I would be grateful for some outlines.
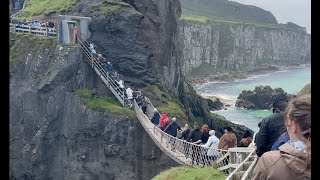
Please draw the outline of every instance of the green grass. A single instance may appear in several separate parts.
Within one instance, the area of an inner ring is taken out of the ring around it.
[[[10,72],[12,72],[15,68],[18,63],[23,60],[23,57],[27,55],[29,53],[37,52],[43,50],[47,48],[53,48],[55,47],[57,43],[57,39],[54,37],[42,37],[25,33],[18,33],[10,32],[10,38],[16,40],[15,45],[10,48],[10,57],[9,62]]]
[[[21,12],[18,17],[20,18],[24,18],[28,19],[33,16],[44,14],[44,15],[48,15],[52,13],[61,12],[65,12],[69,10],[71,8],[78,2],[81,0],[28,0],[25,7]]]
[[[186,116],[184,112],[178,103],[179,102],[175,102],[174,101],[170,102],[157,106],[158,111],[162,113],[164,113],[171,117],[175,117],[179,120],[183,120],[186,119]]]
[[[124,107],[114,98],[116,97],[93,96],[92,95],[92,91],[87,89],[81,89],[76,92],[76,95],[80,97],[81,101],[89,108],[94,110],[108,112],[127,116],[131,118],[132,119],[136,119],[136,115],[134,111],[130,109]]]
[[[207,17],[201,16],[182,16],[181,19],[186,21],[188,22],[203,23],[204,23],[204,24],[209,22],[209,19]]]
[[[62,43],[64,44],[59,44],[64,47],[76,46],[80,46],[80,44],[76,43]]]
[[[297,96],[306,95],[307,94],[311,94],[311,83],[309,83],[305,85],[297,94]]]
[[[116,1],[112,1],[106,0],[102,2],[92,6],[91,9],[92,13],[94,11],[99,11],[106,15],[110,14],[119,10],[123,7],[132,7],[132,6],[124,2]]]
[[[179,167],[175,167],[161,173],[152,179],[153,180],[212,180],[224,180],[226,177],[226,175],[211,167],[203,168],[180,167]]]

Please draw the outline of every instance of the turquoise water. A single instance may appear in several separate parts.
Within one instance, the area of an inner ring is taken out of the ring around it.
[[[196,87],[197,92],[200,94],[212,95],[231,100],[232,102],[231,106],[226,110],[215,111],[215,113],[222,115],[231,121],[238,124],[242,124],[246,126],[255,131],[259,130],[257,124],[265,117],[271,114],[271,110],[249,110],[233,106],[239,94],[244,90],[253,90],[255,86],[260,85],[268,85],[274,88],[280,87],[290,94],[295,94],[308,83],[312,82],[311,81],[311,68],[307,66],[302,66],[297,68],[274,72],[269,73],[262,75],[254,76],[247,79],[234,81],[230,82],[211,82],[200,85]]]

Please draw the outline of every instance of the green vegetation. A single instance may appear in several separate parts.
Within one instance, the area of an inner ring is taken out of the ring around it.
[[[183,16],[180,18],[188,22],[203,23],[204,23],[204,24],[209,22],[209,19],[207,17],[201,16]]]
[[[171,117],[176,117],[179,122],[182,122],[179,120],[186,120],[187,118],[184,111],[179,102],[177,99],[171,99],[171,97],[167,94],[163,92],[155,85],[149,85],[147,89],[148,91],[152,93],[152,96],[154,100],[159,102],[159,106],[158,104],[156,108],[157,108],[159,112],[164,113]]]
[[[97,5],[92,6],[91,9],[92,13],[94,11],[99,11],[106,15],[110,14],[119,10],[123,7],[132,7],[132,6],[124,2],[118,1],[112,1],[106,0],[102,2],[97,4]]]
[[[43,50],[47,48],[53,48],[57,45],[57,41],[55,37],[45,37],[37,36],[25,33],[18,33],[10,32],[10,37],[11,39],[15,39],[15,45],[10,48],[10,57],[9,61],[10,71],[11,73],[15,68],[18,63],[23,60],[23,57],[27,55],[29,53],[37,52]]]
[[[136,119],[136,115],[134,111],[130,109],[124,107],[114,98],[116,97],[110,97],[94,96],[92,95],[92,91],[87,89],[81,89],[76,92],[76,95],[80,97],[81,101],[88,107],[94,110],[101,111],[109,112],[113,113],[127,116],[131,118],[132,119]]]
[[[59,44],[64,47],[76,46],[80,46],[80,44],[76,43],[62,43],[64,44]]]
[[[66,12],[78,2],[81,0],[28,0],[25,7],[21,12],[18,17],[20,18],[24,18],[28,19],[33,16],[44,14],[44,15],[48,15],[52,13],[62,12]]]
[[[309,83],[305,85],[297,94],[297,96],[309,94],[311,94],[311,83]]]
[[[181,108],[178,102],[167,102],[169,103],[158,105],[160,106],[157,106],[158,111],[164,113],[165,113],[169,116],[171,117],[175,117],[179,120],[186,119],[185,113],[184,112]]]
[[[227,176],[223,173],[211,167],[201,168],[181,167],[175,167],[161,173],[152,179],[153,180],[201,180],[212,180],[210,179],[217,180],[224,180]]]

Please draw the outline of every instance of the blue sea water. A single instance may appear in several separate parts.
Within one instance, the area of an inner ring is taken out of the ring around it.
[[[265,117],[266,117],[272,113],[271,110],[249,110],[233,106],[239,94],[244,90],[252,90],[258,85],[268,85],[273,88],[281,87],[286,92],[291,94],[295,94],[307,84],[311,82],[311,66],[302,66],[300,67],[294,68],[275,72],[271,72],[266,74],[254,76],[246,79],[233,81],[229,82],[209,82],[195,87],[197,92],[201,94],[211,95],[231,100],[232,104],[227,110],[213,111],[216,113],[222,115],[227,119],[235,123],[244,125],[255,131],[259,130],[257,124]]]

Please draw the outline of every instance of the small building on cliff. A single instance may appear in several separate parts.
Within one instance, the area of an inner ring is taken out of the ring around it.
[[[75,26],[77,26],[79,35],[83,38],[89,38],[91,34],[89,30],[88,26],[91,20],[91,18],[89,17],[73,16],[65,15],[59,15],[57,21],[57,31],[59,32],[58,35],[58,43],[74,43],[76,42],[75,33]]]

